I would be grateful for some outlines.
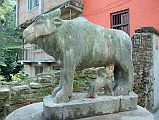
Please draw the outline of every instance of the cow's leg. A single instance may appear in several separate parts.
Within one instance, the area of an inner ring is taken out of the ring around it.
[[[74,72],[72,70],[68,70],[64,69],[61,71],[61,77],[60,75],[61,79],[61,82],[59,86],[59,89],[55,95],[54,100],[56,103],[68,102],[69,101],[72,99],[73,87],[73,80]],[[61,88],[60,86],[61,84]]]
[[[52,98],[53,96],[54,98],[57,93],[62,87],[60,83],[59,83],[58,87],[55,88],[52,93]]]
[[[126,70],[127,70],[126,74],[127,73],[125,77],[125,80],[127,80],[128,92],[133,91],[134,79],[133,73],[134,73],[133,63],[131,62],[130,61],[129,66],[127,66]]]
[[[97,96],[96,91],[96,81],[89,81],[89,87],[88,94],[88,98],[95,98]]]
[[[113,89],[112,82],[108,81],[105,86],[104,89],[104,93],[107,95],[109,91],[109,94],[113,96],[114,94]]]
[[[52,93],[52,97],[56,97],[55,96],[60,89],[62,89],[62,76],[61,78],[62,74],[61,76],[62,70],[61,68],[60,72],[61,70],[60,75],[60,81],[58,87],[55,88]]]
[[[128,95],[129,92],[132,91],[133,81],[133,66],[130,59],[129,64],[128,62],[123,60],[124,61],[120,61],[120,64],[116,65],[116,67],[114,69],[115,73],[114,71],[114,78],[116,82],[117,80],[117,87],[116,91],[118,95]]]
[[[113,87],[115,88],[111,88],[115,90],[115,95],[116,95],[120,94],[118,93],[118,89],[120,78],[121,72],[120,74],[120,69],[118,65],[114,64],[114,80]]]
[[[67,102],[71,100],[72,99],[73,87],[73,83],[75,68],[75,64],[74,60],[75,60],[73,55],[73,51],[67,51],[65,54],[63,64],[63,70],[62,68],[60,78],[61,80],[60,85],[61,87],[59,91],[57,92],[54,98],[55,102],[58,103],[63,102]]]

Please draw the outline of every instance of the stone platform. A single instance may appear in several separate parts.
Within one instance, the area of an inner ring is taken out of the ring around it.
[[[72,100],[69,102],[65,103],[55,104],[53,98],[50,96],[44,97],[43,101],[44,103],[44,115],[46,119],[47,120],[72,120],[76,119],[89,117],[101,115],[116,113],[126,111],[133,110],[137,109],[137,100],[138,96],[134,93],[133,92],[126,96],[98,96],[98,97],[93,99],[91,98],[80,98]]]
[[[123,112],[122,112],[111,114],[99,116],[90,117],[86,118],[78,119],[76,120],[154,120],[153,117],[153,115],[148,111],[146,109],[139,106],[138,105],[136,110],[134,110]],[[44,119],[43,110],[43,104],[42,102],[40,103],[36,103],[29,105],[26,106],[18,109],[11,113],[5,120],[46,120]]]
[[[127,96],[98,96],[97,98],[93,99],[85,98],[86,94],[80,93],[75,93],[73,94],[73,98],[70,102],[57,104],[53,103],[53,99],[50,95],[44,98],[44,102],[36,103],[20,108],[16,110],[9,115],[7,117],[5,120],[76,120],[74,119],[83,120],[153,120],[153,118],[152,114],[145,109],[139,106],[137,106],[137,96],[136,94],[132,92]]]

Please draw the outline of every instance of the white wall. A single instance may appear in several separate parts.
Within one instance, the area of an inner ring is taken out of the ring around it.
[[[154,78],[153,91],[154,89],[153,94],[153,99],[152,97],[153,101],[153,109],[154,111],[158,109],[159,109],[159,36],[155,34],[153,34],[153,60],[154,74]]]

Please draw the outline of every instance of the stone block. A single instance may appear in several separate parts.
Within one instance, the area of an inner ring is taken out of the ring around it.
[[[130,96],[121,96],[120,101],[121,99],[120,104],[120,111],[125,111],[130,110],[137,109],[137,106],[138,96],[132,92],[131,91]]]
[[[37,89],[42,87],[43,86],[39,83],[32,82],[28,85],[30,85],[31,89]]]
[[[29,90],[31,88],[27,85],[23,85],[19,86],[15,86],[11,88],[12,91],[16,91],[16,92],[24,90]]]
[[[46,119],[47,120],[70,120],[82,118],[95,116],[100,115],[110,114],[118,112],[127,111],[137,109],[137,95],[134,93],[129,94],[131,95],[125,96],[100,96],[96,98],[93,99],[89,98],[82,98],[74,99],[69,102],[65,103],[61,103],[57,104],[53,102],[55,100],[50,96],[44,97],[43,101],[44,103],[44,115]]]

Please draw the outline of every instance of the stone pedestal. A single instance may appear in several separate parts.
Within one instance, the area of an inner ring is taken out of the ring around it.
[[[83,120],[154,120],[153,116],[150,112],[143,108],[139,106],[137,106],[137,96],[136,94],[132,92],[127,96],[100,96],[94,99],[85,98],[86,94],[82,93],[74,94],[73,100],[67,103],[64,103],[56,104],[53,102],[53,98],[50,96],[45,97],[43,103],[35,103],[18,109],[11,113],[5,120],[76,120],[74,119]]]
[[[71,102],[55,104],[53,98],[50,96],[44,97],[43,101],[44,103],[44,108],[43,106],[44,112],[44,116],[46,120],[72,120],[82,118],[95,116],[108,114],[120,112],[125,111],[133,110],[137,109],[137,95],[134,93],[129,94],[131,95],[125,96],[100,96],[96,98],[92,99],[93,98],[80,98],[69,101]]]
[[[90,117],[79,119],[77,120],[154,120],[153,117],[153,115],[148,111],[146,109],[139,106],[138,105],[136,110],[134,110],[123,112],[116,113],[104,115],[98,116]],[[45,120],[43,112],[43,103],[33,103],[35,104],[28,105],[24,107],[18,109],[13,112],[8,116],[7,117],[5,120]]]

